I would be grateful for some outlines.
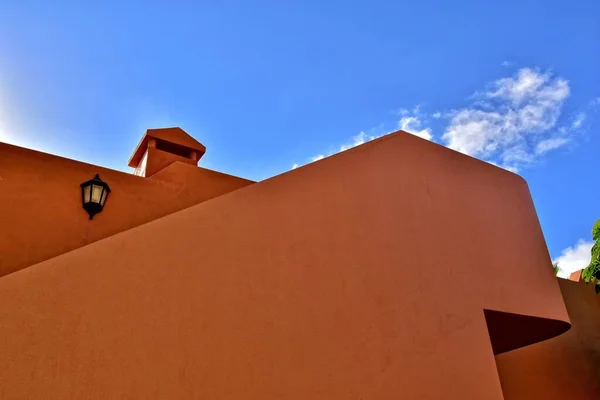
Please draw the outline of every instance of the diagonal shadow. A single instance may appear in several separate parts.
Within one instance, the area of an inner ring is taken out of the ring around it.
[[[484,313],[489,333],[491,343],[494,355],[496,355],[549,339],[559,335],[569,330],[572,324],[563,321],[519,314],[493,310],[484,309]]]

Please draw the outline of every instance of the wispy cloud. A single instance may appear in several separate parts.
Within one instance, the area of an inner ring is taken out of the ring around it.
[[[585,112],[579,112],[576,117],[573,121],[571,125],[571,126],[573,129],[577,129],[581,127],[587,116]]]
[[[509,67],[513,65],[513,63],[507,60],[506,60],[501,63],[502,68],[503,67]]]
[[[466,106],[451,110],[442,110],[429,114],[422,112],[420,104],[411,109],[403,108],[398,111],[397,129],[403,130],[428,140],[436,140],[450,148],[481,159],[510,171],[518,172],[520,168],[533,164],[546,154],[571,144],[580,132],[584,130],[590,113],[600,107],[600,97],[594,99],[581,111],[565,118],[563,107],[565,102],[570,95],[570,86],[567,80],[548,71],[543,71],[537,68],[522,68],[512,75],[503,77],[484,85],[482,89],[470,96]],[[339,147],[339,151],[344,151],[390,132],[381,130],[379,134],[369,134],[361,132]],[[430,123],[444,131],[441,137],[434,137]],[[309,158],[309,162],[320,160],[334,151]],[[502,65],[506,66],[513,64],[507,61]]]
[[[589,264],[591,257],[591,249],[593,245],[593,242],[580,239],[576,245],[567,248],[563,250],[560,256],[556,258],[553,262],[558,262],[559,268],[560,269],[557,275],[564,278],[568,278],[570,274],[584,268]]]
[[[362,131],[360,133],[354,136],[347,142],[339,146],[338,150],[332,151],[326,154],[323,153],[310,157],[307,162],[303,163],[294,163],[291,169],[295,169],[305,164],[315,162],[323,159],[329,156],[352,148],[382,136],[389,132],[385,132],[378,134],[368,134]]]
[[[398,128],[409,133],[427,140],[431,140],[433,136],[430,128],[423,128],[423,124],[420,118],[416,116],[407,116],[402,118],[401,118],[398,124]]]
[[[553,138],[545,139],[537,143],[535,150],[535,155],[541,155],[546,153],[549,151],[560,148],[569,142],[569,139],[562,137],[557,137]]]
[[[401,117],[397,125],[397,129],[407,132],[427,140],[432,140],[433,136],[430,128],[425,126],[427,117],[421,110],[421,105],[417,105],[411,110],[405,109],[401,109],[398,114]]]
[[[505,167],[515,169],[535,161],[536,156],[560,147],[568,143],[567,131],[555,131],[564,101],[570,94],[569,84],[567,80],[553,75],[549,72],[541,72],[535,69],[523,68],[514,76],[499,79],[488,85],[484,91],[475,93],[473,105],[452,111],[450,122],[442,136],[443,143],[453,149],[469,155],[492,161]]]
[[[348,143],[341,145],[339,151],[341,152],[365,143],[378,137],[382,136],[384,134],[376,135],[371,135],[364,133],[366,132],[361,131],[358,135],[354,136]],[[318,158],[313,158],[313,161],[316,161],[324,157]]]
[[[425,126],[426,117],[421,112],[421,106],[417,105],[411,110],[403,108],[399,110],[397,114],[400,118],[397,124],[397,129],[387,130],[380,127],[368,131],[369,133],[362,131],[350,138],[347,142],[340,145],[337,149],[326,154],[322,153],[309,158],[307,163],[318,161],[326,157],[352,148],[363,144],[372,140],[393,132],[399,129],[420,137],[427,140],[432,140],[433,137],[431,129]],[[295,169],[304,164],[298,163],[294,163],[291,169]]]

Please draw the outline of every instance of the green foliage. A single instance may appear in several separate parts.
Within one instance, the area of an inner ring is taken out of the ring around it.
[[[553,262],[553,267],[555,275],[557,275],[560,270],[558,263],[559,262],[555,262],[554,264]]]
[[[592,229],[592,237],[595,242],[591,250],[591,258],[590,263],[582,272],[581,278],[587,283],[591,283],[595,284],[595,289],[596,293],[600,293],[600,218],[594,225]]]

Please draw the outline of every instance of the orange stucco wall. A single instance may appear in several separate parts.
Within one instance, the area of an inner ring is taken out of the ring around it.
[[[496,356],[498,369],[506,399],[583,400],[591,400],[600,399],[600,296],[596,295],[593,286],[560,279],[560,285],[572,324],[572,328],[564,334],[549,340]]]
[[[178,162],[173,163],[159,172],[167,179],[161,180],[159,176],[149,179],[18,147],[0,143],[0,276],[2,276],[109,236],[252,183],[251,181]],[[107,201],[105,210],[90,221],[82,207],[80,183],[92,178],[97,172],[110,186],[112,191]]]
[[[516,175],[401,132],[202,203],[0,278],[0,398],[45,398],[68,399],[95,398],[318,399],[503,399],[502,390],[483,309],[522,314],[521,319],[566,325],[568,317],[526,183]],[[529,330],[516,328],[518,339],[531,339]]]

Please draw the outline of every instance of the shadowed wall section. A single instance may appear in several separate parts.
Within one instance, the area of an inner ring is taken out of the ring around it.
[[[573,327],[567,332],[555,338],[497,356],[496,360],[506,400],[533,399],[556,400],[591,400],[600,399],[600,296],[596,295],[593,286],[562,279],[558,280]]]
[[[503,399],[502,391],[483,309],[569,322],[526,183],[518,176],[405,133],[399,132],[328,158],[213,199],[25,269],[0,279],[0,398],[98,398],[315,399]]]
[[[570,324],[564,321],[549,319],[491,310],[484,310],[487,325],[494,354],[497,355],[536,343],[552,338],[564,333],[570,328]]]

